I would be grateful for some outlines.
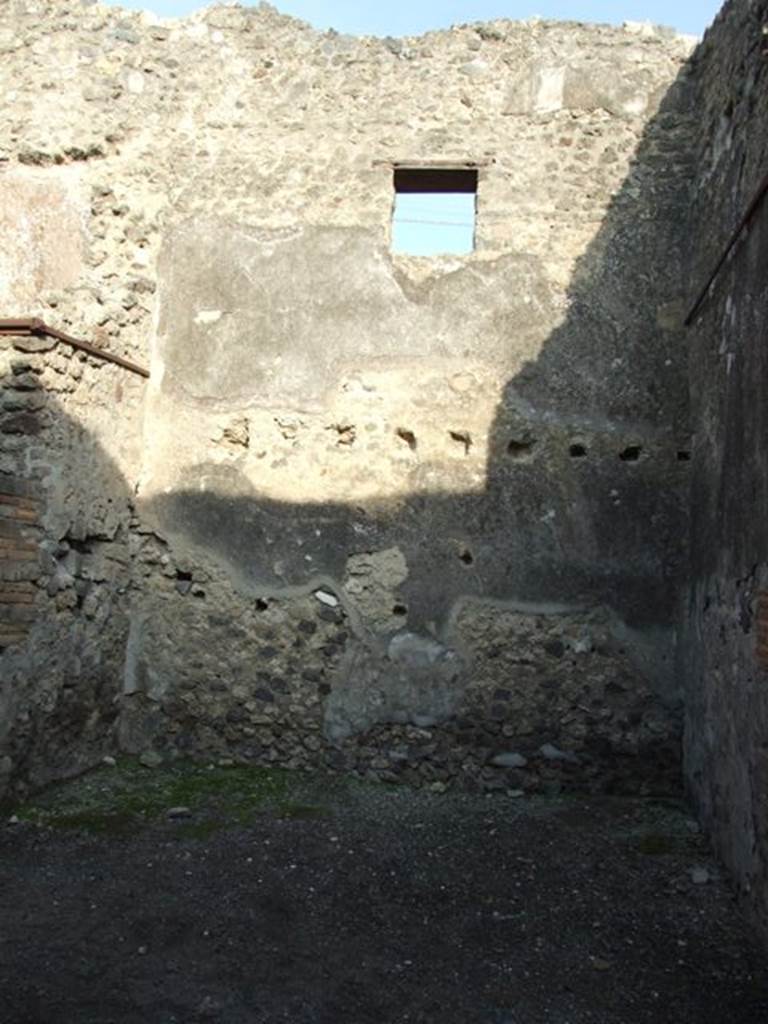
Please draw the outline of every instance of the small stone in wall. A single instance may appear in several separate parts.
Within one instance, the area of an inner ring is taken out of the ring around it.
[[[149,750],[151,751],[146,751],[140,755],[139,762],[143,767],[150,768],[156,768],[161,766],[163,762],[162,755],[155,751]]]
[[[191,808],[184,806],[170,807],[166,813],[167,818],[172,819],[176,819],[187,818],[191,816]]]
[[[628,21],[622,23],[623,30],[629,34],[638,35],[646,37],[654,37],[657,33],[657,28],[651,22],[645,21]]]
[[[414,714],[411,719],[412,724],[417,728],[422,729],[431,729],[438,725],[439,719],[433,715],[421,714]]]
[[[14,337],[13,342],[14,348],[19,351],[27,353],[36,353],[49,351],[58,344],[58,340],[54,338],[30,335],[26,336]]]
[[[234,447],[241,447],[248,448],[250,439],[249,434],[249,423],[247,417],[236,417],[229,422],[214,439],[217,443]]]
[[[337,435],[337,445],[349,446],[353,444],[356,438],[356,428],[354,424],[344,422],[340,422],[331,425],[326,429],[334,431]]]
[[[521,754],[514,752],[505,752],[494,756],[492,760],[492,764],[498,767],[507,768],[525,768],[529,761]]]
[[[337,607],[340,601],[332,594],[326,591],[318,589],[314,592],[314,596],[320,603],[329,607]]]
[[[561,761],[578,764],[579,760],[578,756],[572,752],[563,751],[551,744],[545,744],[540,747],[539,752],[546,760],[555,761]]]
[[[582,631],[577,638],[573,640],[571,647],[572,646],[573,653],[580,654],[590,653],[594,648],[593,638],[588,631]]]

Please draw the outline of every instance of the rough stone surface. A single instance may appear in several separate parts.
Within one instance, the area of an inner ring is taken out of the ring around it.
[[[439,788],[669,791],[678,785],[681,687],[674,671],[675,616],[685,571],[689,433],[685,352],[681,331],[691,171],[701,125],[692,97],[691,41],[660,31],[504,20],[395,42],[322,34],[268,7],[218,7],[169,23],[109,8],[14,1],[0,9],[0,86],[11,113],[0,125],[0,224],[9,226],[0,275],[8,316],[39,315],[101,347],[149,365],[149,382],[60,345],[46,349],[6,336],[2,341],[1,494],[39,487],[29,525],[8,527],[17,558],[3,560],[9,607],[0,689],[0,783],[14,792],[94,764],[118,746],[155,761],[190,755],[332,769]],[[468,257],[402,258],[389,252],[394,164],[469,164],[478,167],[476,247]],[[526,764],[494,761],[512,752]]]

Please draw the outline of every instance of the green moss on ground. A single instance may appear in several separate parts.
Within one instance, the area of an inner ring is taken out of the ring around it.
[[[202,839],[221,828],[251,823],[258,815],[267,814],[287,818],[323,817],[329,811],[310,789],[318,790],[318,779],[311,784],[305,776],[282,769],[253,766],[203,766],[187,762],[147,769],[133,759],[121,758],[115,766],[103,766],[78,779],[57,785],[14,810],[19,819],[58,829],[73,829],[100,835],[128,835],[143,824],[165,816],[171,808],[188,808],[191,814],[173,823],[177,835]]]

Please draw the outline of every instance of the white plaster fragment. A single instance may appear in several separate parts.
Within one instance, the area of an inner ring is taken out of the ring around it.
[[[656,27],[650,21],[625,21],[622,26],[625,32],[635,35],[639,35],[645,37],[651,37],[656,35]]]
[[[145,86],[145,79],[143,73],[134,69],[129,72],[127,76],[127,88],[130,93],[137,95],[143,93]]]
[[[622,109],[628,116],[640,116],[645,113],[647,106],[647,97],[644,95],[637,95],[622,104]]]
[[[527,758],[516,752],[504,752],[493,757],[492,764],[498,767],[507,768],[525,768],[528,763]]]
[[[563,94],[565,74],[565,67],[558,68],[543,68],[538,72],[534,104],[534,110],[538,113],[548,113],[560,110],[563,104]]]
[[[205,325],[214,323],[221,319],[224,311],[218,310],[200,310],[195,317],[195,324]]]

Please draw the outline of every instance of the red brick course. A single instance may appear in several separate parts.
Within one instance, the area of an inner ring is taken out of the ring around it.
[[[35,601],[38,591],[35,581],[40,576],[39,548],[32,534],[38,523],[40,501],[33,494],[33,485],[26,481],[7,477],[0,482],[0,649],[24,642],[35,617]]]

